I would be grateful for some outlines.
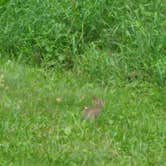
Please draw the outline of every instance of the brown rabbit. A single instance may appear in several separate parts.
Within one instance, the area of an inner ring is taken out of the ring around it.
[[[94,119],[99,115],[102,110],[103,105],[104,107],[104,102],[100,100],[98,100],[95,96],[94,98],[93,96],[92,101],[95,106],[93,107],[85,107],[82,113],[82,119],[89,119],[93,120]]]

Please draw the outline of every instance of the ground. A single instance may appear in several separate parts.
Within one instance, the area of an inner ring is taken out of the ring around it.
[[[165,165],[165,146],[166,140],[165,136],[166,130],[165,114],[166,106],[166,88],[157,86],[157,85],[136,80],[132,82],[102,87],[98,84],[88,81],[80,76],[69,71],[65,72],[47,71],[43,69],[17,64],[11,61],[7,61],[0,64],[0,118],[0,165],[111,165]],[[84,106],[91,105],[91,97],[94,95],[104,100],[105,105],[100,116],[93,121],[82,121],[80,116]]]

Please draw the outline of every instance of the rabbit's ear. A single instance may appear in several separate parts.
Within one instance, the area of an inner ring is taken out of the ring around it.
[[[100,101],[102,107],[103,105],[104,107],[105,103],[104,101]]]
[[[96,96],[93,96],[92,98],[92,102],[95,104],[99,103],[98,102],[98,98],[97,100]]]
[[[97,103],[98,106],[103,107],[105,104],[105,102],[101,100],[98,100]]]

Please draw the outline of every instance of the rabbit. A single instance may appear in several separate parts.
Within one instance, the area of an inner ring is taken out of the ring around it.
[[[93,107],[84,107],[84,109],[82,113],[82,118],[83,120],[88,119],[92,120],[96,118],[101,112],[102,110],[103,105],[104,107],[104,102],[102,100],[98,100],[95,96],[94,98],[93,96],[92,101],[95,106]]]

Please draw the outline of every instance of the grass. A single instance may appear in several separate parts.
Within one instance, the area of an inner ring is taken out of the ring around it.
[[[120,0],[116,1],[112,0],[109,1],[105,0],[101,1],[91,0],[78,1],[74,0],[68,0],[61,2],[58,0],[53,1],[51,0],[45,1],[27,0],[26,2],[13,0],[7,1],[3,0],[3,5],[0,6],[1,15],[0,13],[0,48],[3,57],[12,56],[16,58],[20,61],[25,61],[26,63],[41,64],[40,58],[46,64],[51,61],[55,61],[69,68],[73,66],[73,61],[76,56],[85,53],[86,48],[93,44],[99,49],[103,50],[107,49],[118,56],[120,54],[120,60],[128,64],[129,69],[136,68],[150,70],[158,61],[162,59],[165,54],[165,31],[166,27],[165,16],[166,4],[161,0],[153,1],[141,1],[141,3],[137,1],[126,1]]]
[[[0,165],[97,165],[146,165],[164,166],[166,155],[165,149],[166,141],[166,124],[165,119],[166,99],[166,23],[165,16],[166,6],[164,1],[160,0],[143,1],[103,0],[98,1],[94,0],[66,0],[62,2],[58,0],[37,1],[33,0],[0,0],[0,119]],[[102,114],[94,121],[82,121],[80,115],[84,107],[91,105],[91,99],[94,95],[106,102]]]
[[[19,65],[10,61],[1,63],[0,72],[0,115],[1,119],[0,124],[0,161],[1,165],[111,165],[164,165],[165,161],[165,136],[166,130],[165,117],[166,101],[165,103],[166,93],[166,87],[160,88],[156,85],[143,83],[137,81],[119,86],[102,87],[95,83],[88,81],[81,76],[70,72],[61,73],[53,72],[47,72],[42,69]],[[104,100],[106,104],[101,115],[94,122],[86,121],[81,121],[80,116],[83,107],[91,104],[90,99],[93,94]]]

